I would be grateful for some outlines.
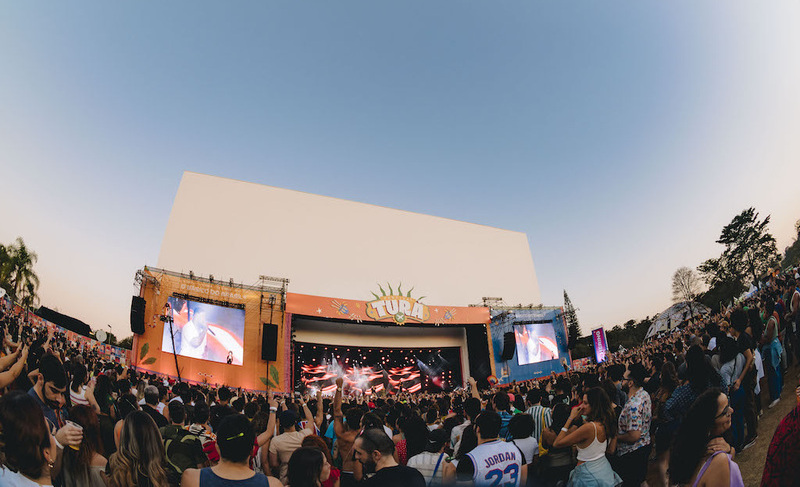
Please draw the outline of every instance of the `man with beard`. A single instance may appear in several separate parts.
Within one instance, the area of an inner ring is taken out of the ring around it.
[[[373,476],[361,482],[360,486],[367,487],[425,487],[425,480],[420,472],[410,467],[399,465],[393,457],[394,449],[394,442],[382,430],[374,428],[365,430],[356,440],[354,445],[355,457],[362,465],[365,473],[376,472]]]
[[[31,374],[37,380],[28,392],[35,400],[42,410],[47,423],[59,446],[80,444],[83,436],[82,430],[67,422],[68,417],[67,411],[64,407],[66,403],[65,394],[67,386],[67,377],[61,361],[53,355],[47,354],[40,361],[38,370]]]

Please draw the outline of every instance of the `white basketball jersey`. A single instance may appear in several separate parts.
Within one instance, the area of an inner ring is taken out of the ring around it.
[[[467,456],[473,461],[475,469],[473,480],[476,486],[481,487],[519,487],[522,462],[521,453],[515,445],[499,440],[482,444],[473,449]]]

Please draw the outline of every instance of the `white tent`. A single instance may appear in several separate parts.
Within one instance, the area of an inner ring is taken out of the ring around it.
[[[645,339],[648,339],[661,333],[668,332],[679,327],[683,322],[708,315],[712,311],[706,306],[696,302],[689,303],[685,301],[675,304],[658,315],[648,330]]]

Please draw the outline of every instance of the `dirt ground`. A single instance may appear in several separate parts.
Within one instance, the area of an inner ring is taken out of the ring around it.
[[[769,403],[766,381],[762,382],[762,392],[761,396],[763,408],[763,415],[759,418],[758,431],[759,435],[755,444],[746,450],[736,454],[734,459],[740,468],[745,486],[750,487],[759,487],[768,449],[773,435],[780,421],[796,406],[797,402],[795,390],[798,385],[798,380],[800,376],[800,367],[796,364],[788,370],[784,379],[784,387],[781,397],[781,401],[772,409],[766,408]],[[648,474],[648,485],[653,486],[658,486],[655,464],[651,462]]]
[[[773,435],[779,423],[797,404],[795,389],[798,385],[798,379],[800,375],[800,368],[796,365],[788,369],[784,382],[784,387],[781,397],[781,401],[772,409],[766,408],[769,402],[767,389],[762,391],[763,414],[759,420],[758,430],[759,436],[755,445],[736,455],[735,460],[739,466],[742,474],[745,486],[759,486],[766,458],[767,451]],[[766,383],[761,387],[766,389]]]

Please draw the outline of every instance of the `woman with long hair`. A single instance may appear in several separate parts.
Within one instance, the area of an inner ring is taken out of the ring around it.
[[[542,429],[542,447],[547,450],[547,453],[539,457],[536,467],[539,477],[553,485],[563,482],[565,483],[575,465],[571,446],[556,448],[553,445],[559,433],[566,423],[570,414],[570,408],[562,402],[558,402],[552,409],[552,417],[551,426]],[[577,429],[574,425],[572,428]]]
[[[424,451],[427,441],[428,428],[424,420],[413,412],[409,417],[405,418],[405,421],[399,423],[404,439],[397,443],[395,453],[395,460],[402,465],[406,465],[408,459]]]
[[[102,455],[103,449],[97,413],[88,405],[77,405],[72,408],[69,413],[71,420],[83,428],[83,439],[77,450],[70,448],[64,449],[62,471],[64,487],[105,487],[105,482],[102,475],[108,460]]]
[[[720,374],[723,378],[723,382],[730,386],[740,375],[745,365],[745,360],[744,355],[740,353],[735,340],[727,336],[723,336],[718,339],[719,357],[720,365]],[[741,387],[735,390],[729,387],[729,396],[730,404],[733,409],[732,422],[731,426],[733,446],[739,450],[743,445],[744,437],[744,411],[745,391]]]
[[[319,449],[311,447],[301,447],[293,452],[288,463],[288,485],[291,487],[321,487],[324,482],[328,480],[330,474],[331,466],[326,457]]]
[[[317,435],[307,435],[302,442],[302,446],[305,447],[315,448],[321,451],[325,456],[327,461],[331,466],[328,479],[322,482],[322,487],[339,487],[341,473],[339,469],[333,466],[333,459],[330,451],[324,439]]]
[[[722,439],[722,435],[731,427],[731,416],[733,411],[729,405],[727,396],[718,389],[712,388],[700,395],[691,406],[676,435],[671,452],[669,467],[670,482],[683,486],[728,487],[743,487],[744,485],[738,466],[731,458],[736,451]]]
[[[553,445],[558,448],[575,445],[578,451],[577,458],[577,467],[570,473],[568,486],[581,486],[586,485],[611,487],[618,485],[622,482],[620,477],[613,470],[606,457],[610,437],[614,437],[616,430],[616,418],[607,394],[601,387],[594,387],[585,392],[582,404],[572,409],[566,423],[559,432]],[[583,415],[587,418],[583,425],[570,432],[570,427],[575,420]]]
[[[161,436],[154,421],[147,413],[140,411],[132,411],[125,418],[121,430],[117,452],[112,455],[109,461],[110,479],[110,487],[164,487],[168,486],[166,472],[164,467],[165,451]]]
[[[766,368],[770,399],[769,409],[773,407],[780,401],[783,384],[783,378],[781,368],[781,358],[783,351],[779,336],[779,318],[778,314],[775,310],[775,303],[770,297],[766,297],[763,302],[763,310],[766,321],[766,329],[760,341],[762,348],[762,354]]]
[[[664,416],[664,405],[671,396],[674,391],[680,384],[674,363],[670,361],[665,361],[661,367],[659,387],[652,396],[652,424],[651,428],[654,432],[656,456],[656,466],[661,485],[667,485],[667,470],[669,451],[675,431],[667,421]]]
[[[82,405],[89,405],[89,401],[86,397],[86,392],[89,379],[86,367],[80,363],[75,363],[72,369],[72,379],[69,390],[69,394],[70,400],[73,406]]]
[[[115,444],[119,448],[120,436],[121,432],[124,426],[124,420],[132,413],[139,410],[139,407],[134,395],[130,393],[127,393],[120,396],[119,400],[117,401],[118,419],[113,431]]]
[[[50,433],[41,409],[32,396],[22,391],[13,391],[0,397],[0,428],[2,432],[0,443],[0,485],[25,485],[36,484],[46,486],[52,485],[52,472],[57,456],[57,447],[54,439]]]
[[[114,400],[111,391],[111,383],[109,377],[103,374],[99,374],[95,380],[95,386],[93,396],[98,406],[99,411],[98,418],[101,438],[101,442],[104,448],[102,453],[105,458],[109,458],[116,450],[116,445],[114,433],[115,423],[115,411]]]

